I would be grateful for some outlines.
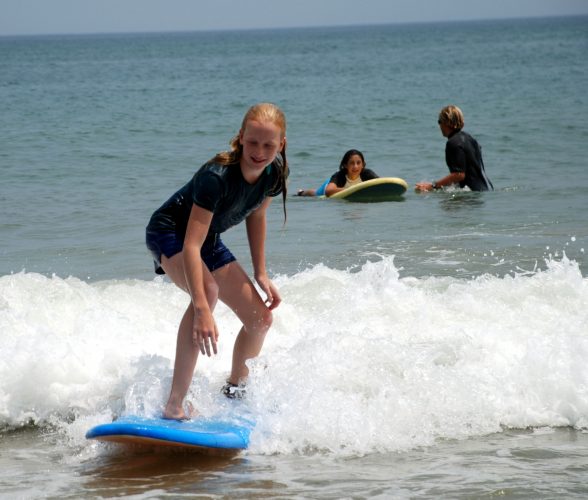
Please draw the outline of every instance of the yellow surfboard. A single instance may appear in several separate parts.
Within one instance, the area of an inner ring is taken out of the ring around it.
[[[408,184],[403,179],[395,177],[383,177],[362,182],[336,193],[329,197],[329,199],[343,199],[354,202],[371,202],[392,201],[397,200],[408,190]]]

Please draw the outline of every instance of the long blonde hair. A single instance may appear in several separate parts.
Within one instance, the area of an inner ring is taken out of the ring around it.
[[[281,132],[281,140],[286,136],[286,120],[285,115],[279,107],[271,103],[259,103],[250,107],[244,116],[239,133],[232,138],[230,142],[230,150],[218,153],[211,161],[226,166],[239,164],[243,154],[243,147],[240,142],[240,134],[245,128],[248,121],[253,120],[262,123],[272,123],[279,127]],[[287,218],[286,211],[286,205],[287,187],[286,180],[288,176],[289,169],[286,154],[286,142],[280,152],[283,161],[279,170],[279,175],[277,183],[282,191],[283,200],[284,220]],[[275,164],[279,165],[280,161]]]

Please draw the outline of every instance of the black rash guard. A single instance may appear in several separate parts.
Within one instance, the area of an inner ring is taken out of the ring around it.
[[[209,162],[202,166],[195,174],[192,179],[165,202],[152,216],[147,227],[147,232],[162,233],[175,233],[183,242],[191,210],[193,204],[212,212],[213,216],[208,235],[221,233],[244,220],[252,212],[261,205],[267,196],[276,196],[282,192],[280,173],[283,164],[281,156],[278,155],[272,164],[266,167],[258,180],[254,184],[250,184],[243,178],[239,164],[227,166]]]
[[[493,185],[487,177],[485,171],[482,156],[481,148],[477,141],[470,135],[462,130],[458,130],[449,136],[445,148],[446,163],[451,173],[465,173],[465,179],[460,183],[460,187],[468,186],[473,191],[485,191],[493,189]]]

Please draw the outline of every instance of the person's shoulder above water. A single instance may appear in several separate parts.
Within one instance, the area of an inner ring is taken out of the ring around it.
[[[365,181],[373,179],[379,178],[379,175],[374,172],[373,170],[366,168],[364,168],[360,175],[362,181]]]

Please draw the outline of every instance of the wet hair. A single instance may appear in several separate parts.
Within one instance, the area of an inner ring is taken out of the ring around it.
[[[221,152],[214,157],[211,161],[222,165],[232,165],[239,164],[243,154],[243,147],[240,141],[240,134],[246,127],[248,121],[253,120],[262,123],[272,123],[279,127],[281,132],[281,140],[286,136],[286,120],[285,115],[279,107],[271,103],[259,103],[249,108],[243,119],[239,133],[230,140],[230,151]],[[281,188],[283,201],[284,221],[287,219],[286,209],[287,186],[286,181],[288,176],[289,170],[286,154],[286,142],[279,153],[282,157],[282,161],[277,161],[273,164],[278,168],[279,173],[277,182],[273,189]]]
[[[450,105],[443,108],[439,113],[438,122],[446,124],[456,130],[461,130],[464,126],[464,117],[462,112],[460,108],[454,105]]]
[[[341,161],[339,169],[342,171],[346,171],[347,169],[347,165],[349,161],[352,156],[357,155],[361,158],[363,164],[363,168],[365,168],[366,164],[365,159],[363,153],[358,150],[354,149],[349,149],[344,155]]]

